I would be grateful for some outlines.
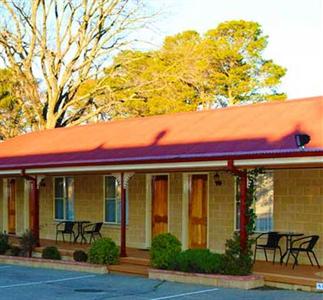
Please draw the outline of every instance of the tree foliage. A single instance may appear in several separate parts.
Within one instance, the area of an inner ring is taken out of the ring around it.
[[[203,35],[193,31],[188,31],[165,38],[162,48],[152,51],[124,51],[115,58],[112,66],[106,69],[106,82],[110,89],[115,91],[114,96],[122,102],[117,112],[125,117],[160,114],[171,112],[195,110],[199,108],[210,108],[245,103],[278,100],[284,99],[287,95],[279,92],[279,84],[286,71],[284,68],[265,58],[263,54],[268,42],[268,37],[264,35],[258,23],[245,21],[229,21],[220,24],[217,28],[210,30]]]
[[[12,71],[8,69],[0,69],[0,140],[13,137],[22,132],[24,132],[26,125],[21,104],[15,96],[15,92],[22,88],[19,82],[15,78]]]
[[[78,0],[15,0],[11,1],[0,0],[0,9],[2,16],[0,23],[0,56],[5,64],[5,69],[0,70],[0,139],[14,136],[24,131],[76,125],[103,119],[161,114],[172,112],[186,111],[245,103],[285,99],[286,95],[278,90],[286,70],[263,56],[268,42],[268,37],[264,35],[258,23],[246,21],[230,21],[222,23],[202,35],[194,31],[186,31],[166,38],[160,49],[147,51],[129,50],[131,39],[127,36],[134,29],[139,28],[148,17],[144,6],[145,0],[100,0],[96,1]]]
[[[108,112],[114,106],[114,100],[109,93],[109,89],[98,79],[104,68],[105,63],[112,59],[112,56],[130,42],[129,34],[146,20],[146,10],[141,0],[100,0],[94,1],[78,0],[0,0],[1,19],[0,24],[0,56],[14,78],[22,88],[12,90],[15,97],[5,96],[6,104],[14,99],[17,110],[22,111],[25,120],[31,129],[50,128],[80,124],[94,119],[103,111]],[[96,80],[95,89],[83,89],[91,80]]]

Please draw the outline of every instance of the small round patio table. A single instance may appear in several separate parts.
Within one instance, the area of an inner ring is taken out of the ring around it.
[[[76,225],[77,223],[77,235],[75,237],[74,242],[76,243],[80,236],[81,240],[81,244],[83,241],[86,242],[86,238],[85,238],[83,230],[83,226],[90,223],[90,221],[82,220],[84,221],[80,220],[82,221],[73,221]]]
[[[303,233],[291,232],[278,232],[279,235],[286,238],[286,249],[282,256],[281,255],[280,264],[283,264],[284,259],[288,254],[290,250],[292,241],[294,237],[299,237],[304,235]],[[287,262],[286,260],[286,264],[287,266]]]

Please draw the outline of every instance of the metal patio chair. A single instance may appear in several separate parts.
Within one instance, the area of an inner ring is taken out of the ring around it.
[[[102,236],[100,232],[103,224],[103,222],[96,222],[98,223],[94,223],[84,226],[83,231],[84,236],[89,235],[90,235],[90,238],[89,243],[90,243],[97,238],[97,237],[102,238]]]
[[[62,236],[63,242],[65,242],[65,235],[69,235],[70,237],[70,243],[72,240],[72,236],[73,238],[73,242],[75,239],[75,233],[73,228],[75,223],[72,221],[61,221],[63,222],[59,222],[56,226],[56,244],[58,240],[58,235],[61,234]]]
[[[289,254],[288,255],[286,264],[287,264],[291,253],[294,259],[293,270],[298,263],[298,257],[300,253],[306,253],[312,266],[314,266],[312,260],[310,256],[310,252],[312,254],[319,269],[321,267],[320,266],[317,258],[314,252],[314,248],[316,244],[319,239],[319,235],[310,235],[312,236],[307,236],[296,239],[292,241],[291,246],[289,250]]]
[[[274,251],[272,264],[273,263],[274,265],[275,261],[276,251],[278,249],[280,253],[280,257],[282,257],[282,251],[280,245],[279,247],[279,242],[282,236],[277,232],[265,232],[267,233],[262,233],[256,237],[255,251],[254,254],[254,263],[256,259],[256,254],[258,249],[262,249],[264,252],[266,260],[266,262],[268,262],[267,251],[268,250]],[[262,244],[258,244],[259,238],[264,237],[264,236],[268,236],[267,237],[266,243]]]

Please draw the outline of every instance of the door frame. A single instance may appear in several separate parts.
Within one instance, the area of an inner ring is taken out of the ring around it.
[[[207,209],[207,221],[206,244],[206,248],[209,248],[209,228],[210,220],[209,216],[210,214],[209,203],[210,181],[210,172],[186,172],[188,173],[183,173],[183,179],[182,208],[182,246],[183,250],[188,249],[189,241],[189,207],[190,193],[189,195],[191,180],[191,176],[194,175],[207,175],[207,197],[206,201]]]
[[[15,181],[14,187],[15,191],[14,190],[15,196],[15,233],[12,235],[17,235],[18,233],[17,227],[18,223],[17,205],[18,203],[17,193],[18,189],[17,190],[18,183],[17,178],[8,178],[7,181],[7,188],[6,199],[5,197],[7,204],[6,208],[7,216],[7,222],[6,226],[8,235],[13,233],[9,233],[9,198],[11,193],[10,188],[10,181],[13,180]]]
[[[149,173],[151,174],[146,174],[146,204],[145,208],[146,212],[145,219],[145,230],[146,234],[145,241],[146,248],[148,248],[151,246],[152,234],[152,177],[155,176],[166,176],[168,177],[167,196],[168,203],[167,204],[167,214],[168,218],[167,227],[167,232],[171,231],[170,230],[170,222],[169,218],[170,208],[170,174],[168,173]]]

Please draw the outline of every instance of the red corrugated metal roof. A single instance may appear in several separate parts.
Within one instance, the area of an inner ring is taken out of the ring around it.
[[[282,102],[248,105],[198,112],[181,113],[142,118],[138,118],[67,128],[61,128],[36,132],[16,137],[0,144],[0,169],[63,165],[89,164],[100,163],[105,164],[127,162],[174,160],[196,160],[206,158],[228,158],[232,156],[239,157],[250,155],[265,154],[269,157],[285,154],[299,154],[294,137],[295,133],[308,133],[311,137],[306,152],[323,151],[323,96]]]

